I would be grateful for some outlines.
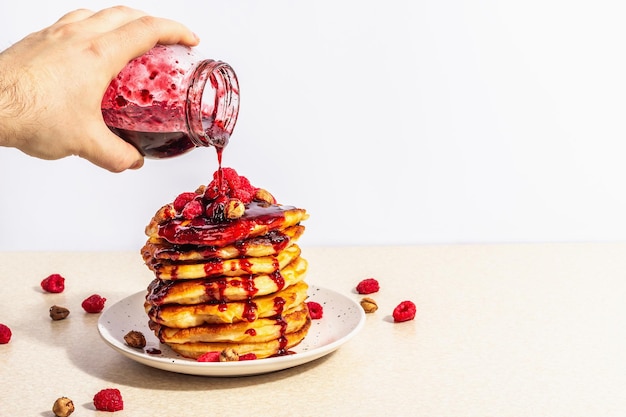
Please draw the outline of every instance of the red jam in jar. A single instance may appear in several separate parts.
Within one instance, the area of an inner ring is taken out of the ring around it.
[[[198,147],[214,146],[220,151],[227,145],[237,119],[239,108],[239,87],[235,71],[226,63],[209,59],[199,59],[194,49],[180,45],[157,45],[145,54],[133,60],[113,79],[105,93],[101,106],[105,123],[116,134],[133,145],[146,157],[158,159],[180,155]]]

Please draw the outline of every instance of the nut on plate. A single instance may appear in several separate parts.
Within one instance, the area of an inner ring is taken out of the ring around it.
[[[66,397],[59,397],[55,402],[53,406],[52,410],[56,417],[67,417],[74,412],[75,408],[72,400]]]
[[[145,337],[142,333],[138,331],[132,330],[127,333],[124,337],[124,339],[128,346],[135,348],[144,348],[146,345],[146,341]]]
[[[369,297],[365,297],[361,299],[360,303],[366,314],[367,313],[371,313],[375,312],[378,308],[377,304],[374,299],[373,299]]]
[[[219,361],[222,362],[238,361],[239,360],[239,356],[237,352],[233,349],[231,348],[227,348],[223,350],[222,350],[219,355]]]
[[[49,314],[52,320],[56,321],[65,319],[69,314],[70,313],[68,309],[64,307],[53,305],[49,310]]]

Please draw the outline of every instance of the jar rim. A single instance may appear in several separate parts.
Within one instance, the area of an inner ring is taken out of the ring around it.
[[[221,149],[226,146],[233,131],[237,120],[239,109],[239,86],[237,77],[232,67],[225,62],[207,59],[199,63],[194,72],[186,100],[187,110],[187,122],[191,129],[190,136],[192,141],[198,146],[214,146]]]

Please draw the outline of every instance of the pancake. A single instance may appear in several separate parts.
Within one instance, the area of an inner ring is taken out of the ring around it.
[[[221,352],[227,349],[232,349],[239,355],[254,353],[258,359],[288,354],[288,350],[298,345],[306,336],[311,324],[310,318],[307,318],[305,325],[297,331],[285,334],[277,339],[271,340],[267,342],[251,343],[238,343],[232,342],[210,343],[203,342],[187,343],[169,343],[168,346],[177,353],[184,357],[192,359],[196,359],[203,354],[209,352]]]
[[[211,246],[181,245],[172,244],[161,238],[150,237],[141,251],[144,260],[155,259],[177,261],[191,261],[206,260],[214,258],[229,259],[240,257],[258,257],[274,255],[297,241],[304,231],[304,226],[298,225],[279,230],[273,230],[264,235],[244,240],[222,247]]]
[[[255,343],[266,342],[277,339],[287,333],[292,333],[301,329],[306,323],[308,319],[306,304],[302,303],[291,310],[269,318],[261,318],[251,322],[243,322],[224,324],[203,325],[184,329],[170,328],[150,321],[150,327],[161,342],[166,343],[228,342],[247,343]]]
[[[259,318],[266,318],[274,316],[284,311],[288,311],[306,301],[308,285],[302,281],[275,293],[242,301],[237,301],[221,303],[206,303],[190,305],[168,304],[157,306],[145,301],[144,307],[149,319],[158,324],[173,328],[187,328],[207,324],[234,323],[244,321],[251,322]]]
[[[144,306],[149,326],[159,340],[184,357],[195,359],[207,352],[237,352],[227,359],[253,353],[259,358],[289,354],[289,350],[303,340],[311,325],[311,317],[306,303],[308,286],[304,279],[309,263],[300,256],[301,250],[297,243],[306,228],[300,224],[309,217],[305,209],[279,204],[268,191],[253,186],[232,168],[220,168],[207,186],[201,186],[194,191],[180,193],[172,202],[161,207],[154,215],[144,230],[148,238],[141,250],[142,259],[155,276],[147,288]]]
[[[261,296],[273,293],[295,284],[303,280],[306,274],[308,263],[303,257],[298,257],[282,269],[269,274],[245,275],[238,277],[227,277],[223,276],[207,279],[162,280],[157,278],[150,283],[146,299],[151,305],[174,304],[195,304],[215,302],[224,302],[245,300],[253,296]]]
[[[157,278],[166,280],[189,279],[208,278],[222,276],[241,276],[253,274],[269,274],[280,270],[300,256],[301,250],[297,244],[293,244],[280,252],[274,256],[257,257],[228,259],[224,260],[216,258],[210,261],[194,263],[178,263],[166,261],[149,260],[146,264],[154,273]]]
[[[214,223],[213,219],[202,216],[191,219],[187,219],[177,214],[172,204],[162,207],[153,217],[145,230],[146,235],[151,238],[161,238],[173,244],[189,244],[203,246],[212,246],[223,247],[239,241],[266,234],[273,230],[281,230],[298,224],[309,217],[306,210],[284,205],[272,204],[265,202],[253,201],[245,205],[245,213],[239,218],[235,220]]]

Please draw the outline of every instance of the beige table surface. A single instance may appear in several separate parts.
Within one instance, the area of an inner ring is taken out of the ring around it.
[[[381,291],[373,296],[381,309],[368,316],[363,330],[335,352],[319,360],[294,368],[258,376],[227,378],[191,376],[159,370],[131,361],[104,344],[96,328],[98,316],[82,312],[80,301],[96,291],[107,298],[107,306],[146,287],[152,277],[137,253],[0,253],[0,322],[13,328],[12,342],[0,346],[0,417],[52,416],[50,409],[57,396],[69,396],[76,404],[75,416],[112,415],[94,410],[91,397],[100,389],[110,387],[121,389],[126,408],[114,416],[516,416],[626,416],[626,244],[516,244],[395,247],[303,248],[303,256],[311,262],[307,281],[358,299],[353,287],[363,278],[376,277],[381,284]],[[389,317],[395,305],[406,298],[415,301],[419,314],[414,321],[398,324]],[[38,282],[53,272],[66,276],[66,291],[61,294],[43,294]],[[72,310],[67,320],[55,322],[48,317],[48,308],[56,303]]]

